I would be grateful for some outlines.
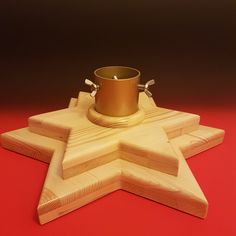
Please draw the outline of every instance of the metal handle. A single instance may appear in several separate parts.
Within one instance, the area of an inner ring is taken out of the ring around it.
[[[144,91],[148,97],[152,97],[152,94],[149,90],[149,86],[154,85],[155,84],[155,80],[151,79],[153,80],[149,80],[148,83],[147,81],[145,85],[139,84],[138,87],[139,89]]]
[[[90,86],[91,87],[91,91],[90,95],[91,97],[95,97],[96,94],[99,89],[99,85],[98,85],[94,83],[88,79],[85,79],[85,84]]]

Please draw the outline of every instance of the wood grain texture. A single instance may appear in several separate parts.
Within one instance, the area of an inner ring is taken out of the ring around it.
[[[141,109],[140,109],[135,113],[131,115],[127,116],[119,117],[115,117],[107,116],[97,112],[95,109],[94,105],[92,105],[88,110],[87,117],[91,122],[100,126],[111,128],[118,128],[129,127],[137,125],[143,121],[144,119],[145,114],[143,110]]]
[[[147,98],[144,94],[140,94],[141,99],[140,106],[145,112],[145,120],[139,125],[129,128],[107,128],[99,126],[88,121],[85,112],[94,102],[87,93],[80,93],[78,99],[72,99],[68,109],[43,114],[29,118],[30,128],[25,128],[1,134],[1,145],[6,148],[45,162],[50,163],[47,176],[43,187],[38,207],[39,220],[41,224],[46,223],[118,189],[122,189],[153,200],[193,215],[203,218],[207,215],[208,204],[205,197],[186,163],[185,159],[222,142],[225,134],[222,130],[199,125],[199,116],[157,107],[152,99]],[[70,171],[72,167],[72,172],[65,178],[66,169]]]
[[[162,128],[154,125],[143,124],[136,127],[134,127],[119,133],[113,134],[114,129],[111,129],[104,134],[103,128],[99,126],[94,127],[92,133],[87,132],[83,135],[80,130],[73,129],[68,140],[62,165],[63,167],[63,177],[66,178],[79,174],[83,172],[119,158],[126,160],[173,175],[177,175],[178,171],[178,160],[169,143],[169,140]]]
[[[208,149],[217,145],[223,142],[225,131],[221,129],[218,129],[200,125],[198,129],[187,134],[184,134],[178,137],[174,138],[174,140],[178,143],[179,147],[186,158],[192,157],[193,156]]]
[[[164,142],[160,142],[158,131],[155,135],[155,130],[158,127],[164,128],[168,138],[175,137],[187,132],[197,129],[199,125],[199,115],[175,111],[157,107],[152,99],[147,97],[144,93],[140,93],[139,106],[141,111],[145,113],[143,121],[140,125],[136,125],[134,128],[124,127],[119,127],[120,119],[117,124],[117,128],[105,127],[92,123],[87,117],[87,113],[94,101],[88,93],[80,92],[77,104],[74,98],[73,101],[76,106],[72,107],[70,102],[69,108],[53,112],[50,112],[34,116],[29,118],[29,127],[32,132],[67,142],[67,146],[62,164],[63,168],[63,177],[68,178],[116,159],[121,158],[170,174],[177,175],[178,171],[178,160],[173,153],[166,137]],[[132,148],[127,148],[124,141],[120,142],[121,139],[128,141],[130,135],[134,138],[132,132],[135,133],[135,138],[139,140],[150,140],[142,144],[139,142],[140,147],[136,146]],[[153,149],[152,152],[146,151],[156,145],[167,151],[161,155],[159,151]],[[149,132],[144,131],[149,129]]]
[[[22,129],[5,134],[9,139],[4,139],[3,146],[7,143],[9,148],[10,137],[20,137],[21,141],[30,150],[40,143],[44,149],[50,151],[54,149],[53,155],[40,199],[38,209],[39,219],[42,224],[54,219],[109,193],[118,189],[122,189],[162,203],[175,208],[200,217],[205,217],[207,212],[207,201],[204,196],[199,187],[176,145],[178,145],[178,141],[174,140],[170,142],[180,161],[180,166],[179,173],[177,177],[157,171],[123,160],[115,160],[109,163],[90,170],[78,175],[65,180],[62,177],[62,172],[61,163],[65,147],[65,143],[60,141],[42,136],[31,132],[27,129]],[[44,152],[34,157],[41,160]],[[14,145],[14,139],[11,144]]]

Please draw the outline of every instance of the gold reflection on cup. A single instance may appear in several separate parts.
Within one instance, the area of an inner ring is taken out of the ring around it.
[[[113,116],[117,117],[124,116],[128,116],[138,111],[138,103],[139,93],[138,86],[140,79],[140,72],[136,69],[128,67],[120,66],[108,66],[97,69],[94,73],[95,79],[95,83],[99,85],[99,88],[96,94],[95,99],[95,107],[96,111],[102,114],[109,116]]]

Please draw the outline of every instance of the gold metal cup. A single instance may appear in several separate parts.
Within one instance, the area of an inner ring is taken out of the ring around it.
[[[124,116],[128,116],[138,111],[138,107],[139,91],[138,86],[140,79],[140,72],[136,69],[128,67],[120,66],[107,66],[95,70],[94,74],[95,78],[95,82],[99,87],[99,88],[95,96],[95,107],[96,111],[104,115],[111,116],[119,117]]]

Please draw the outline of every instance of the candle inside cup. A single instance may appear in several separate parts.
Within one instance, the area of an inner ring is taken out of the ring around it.
[[[140,79],[140,72],[133,68],[121,66],[107,66],[109,67],[104,67],[97,69],[94,73],[96,84],[99,84],[99,89],[95,97],[95,107],[96,111],[102,114],[110,116],[127,116],[132,114],[138,111],[138,99],[139,95],[138,86]]]

